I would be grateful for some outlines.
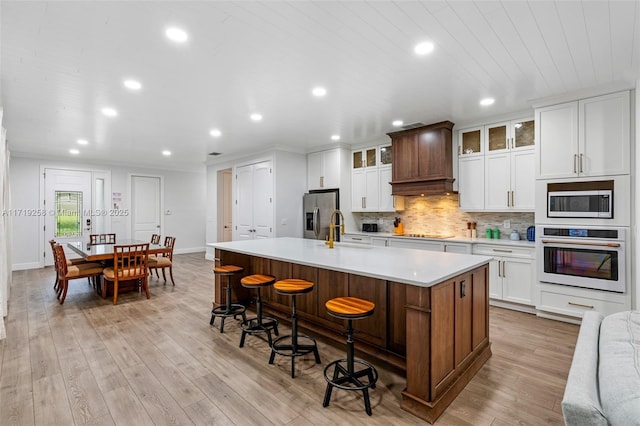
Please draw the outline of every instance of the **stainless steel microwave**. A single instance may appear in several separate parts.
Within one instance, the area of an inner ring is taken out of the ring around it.
[[[603,190],[584,190],[562,191],[549,191],[547,203],[547,217],[553,217],[586,218],[613,218],[613,191],[609,189]]]

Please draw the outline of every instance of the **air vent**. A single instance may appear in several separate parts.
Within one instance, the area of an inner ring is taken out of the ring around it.
[[[405,130],[412,129],[420,127],[425,126],[425,124],[421,122],[417,122],[417,123],[408,124],[401,127],[401,128]]]
[[[219,152],[212,152],[207,155],[212,156],[217,156],[222,154]]]

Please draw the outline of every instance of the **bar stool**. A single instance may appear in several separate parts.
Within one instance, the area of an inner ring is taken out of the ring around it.
[[[261,294],[262,287],[272,286],[275,282],[275,277],[269,275],[257,274],[246,276],[241,279],[241,285],[246,288],[253,289],[257,289],[256,306],[256,316],[245,321],[242,326],[242,334],[239,347],[242,348],[247,334],[266,333],[270,348],[272,345],[271,329],[273,330],[276,336],[279,336],[277,319],[269,317],[263,317],[262,313]]]
[[[370,416],[372,415],[368,389],[375,389],[378,376],[377,370],[370,364],[362,360],[354,360],[353,320],[363,319],[374,314],[375,304],[369,301],[353,297],[340,297],[329,300],[325,304],[328,314],[334,317],[347,320],[347,358],[334,361],[327,365],[324,371],[324,375],[327,382],[327,386],[323,403],[323,407],[328,407],[333,387],[346,390],[359,391],[363,392],[366,413]],[[356,371],[356,363],[365,368]],[[332,376],[328,375],[332,366],[334,368]],[[360,380],[366,376],[367,380]]]
[[[214,274],[217,276],[227,276],[226,297],[226,301],[225,305],[214,307],[211,312],[211,316],[210,325],[214,325],[215,319],[221,317],[220,332],[224,333],[224,327],[225,319],[229,317],[236,319],[238,315],[241,315],[243,323],[245,323],[247,319],[245,313],[246,309],[244,305],[231,303],[232,295],[232,290],[231,277],[236,274],[242,273],[245,268],[233,265],[224,265],[222,266],[214,267]]]
[[[280,337],[274,341],[271,347],[272,351],[269,360],[269,364],[273,364],[276,353],[277,354],[291,358],[291,377],[295,378],[295,358],[313,352],[317,364],[321,363],[315,339],[306,335],[298,334],[296,300],[297,295],[308,293],[312,291],[315,283],[300,279],[286,279],[275,282],[274,287],[276,293],[283,295],[291,296],[292,300],[291,333],[292,334]],[[299,344],[299,339],[308,342],[303,344]]]

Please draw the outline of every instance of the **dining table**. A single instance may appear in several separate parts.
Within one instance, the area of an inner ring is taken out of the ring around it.
[[[122,239],[116,244],[91,244],[87,241],[82,241],[68,242],[67,245],[70,249],[88,261],[97,262],[111,260],[114,258],[114,247],[122,245],[139,244],[147,243],[147,241],[143,241],[132,239]],[[170,251],[170,249],[161,244],[149,244],[149,255],[156,255]]]

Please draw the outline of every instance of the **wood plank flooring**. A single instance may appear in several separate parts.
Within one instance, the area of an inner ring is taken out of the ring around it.
[[[58,305],[52,286],[55,275],[52,268],[14,272],[6,324],[7,339],[0,341],[0,425],[83,425],[87,424],[152,425],[176,424],[221,425],[412,425],[425,423],[399,408],[405,380],[394,371],[376,363],[380,376],[378,387],[371,391],[372,417],[366,415],[361,395],[335,389],[329,407],[322,407],[325,384],[323,369],[330,361],[344,357],[344,349],[319,341],[322,364],[316,365],[311,354],[296,362],[296,378],[291,380],[289,358],[277,357],[274,365],[268,365],[269,349],[265,338],[249,336],[243,349],[238,348],[240,329],[236,321],[227,320],[224,334],[209,324],[213,288],[212,262],[206,261],[203,253],[174,256],[176,287],[155,278],[150,279],[151,300],[135,292],[121,294],[118,306],[97,296],[85,279],[72,281],[64,306]],[[490,312],[490,334],[493,356],[440,418],[436,425],[563,425],[560,405],[579,327],[527,314],[493,307]],[[282,325],[281,332],[286,334],[290,330]]]

